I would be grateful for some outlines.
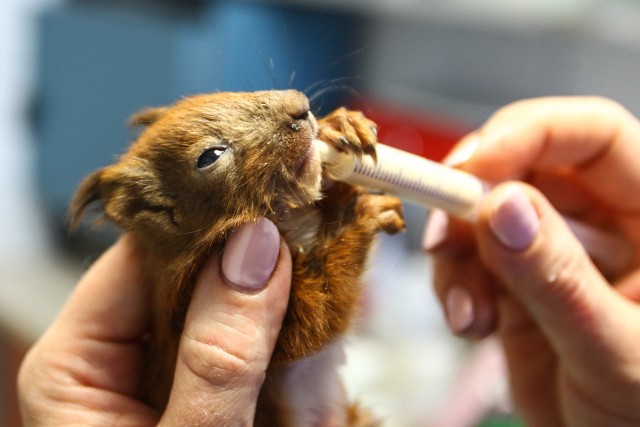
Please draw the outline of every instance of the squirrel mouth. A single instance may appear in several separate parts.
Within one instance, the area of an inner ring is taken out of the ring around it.
[[[321,159],[320,154],[315,143],[312,139],[308,148],[303,158],[300,163],[296,169],[295,175],[298,180],[302,181],[306,181],[306,179],[309,175],[316,176],[320,176],[322,171],[321,164]]]
[[[297,183],[295,192],[296,199],[304,204],[313,202],[321,198],[321,194],[320,190],[322,182],[322,165],[320,152],[315,142],[311,140],[307,149],[303,157],[295,169],[295,179]]]

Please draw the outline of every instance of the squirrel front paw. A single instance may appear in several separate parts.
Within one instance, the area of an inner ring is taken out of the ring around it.
[[[356,213],[361,216],[370,219],[376,231],[384,231],[389,234],[395,234],[405,230],[405,223],[403,217],[402,203],[398,198],[381,194],[361,194],[356,203]]]
[[[376,161],[377,127],[375,123],[364,116],[363,112],[348,110],[343,108],[339,108],[318,121],[318,139],[331,145],[337,150],[341,152],[351,152],[358,156],[369,155]]]

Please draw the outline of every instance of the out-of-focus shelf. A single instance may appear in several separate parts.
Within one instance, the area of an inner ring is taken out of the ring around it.
[[[483,1],[473,0],[351,0],[261,0],[270,2],[291,3],[301,5],[344,10],[374,18],[395,19],[407,19],[414,22],[434,23],[472,27],[490,28],[494,30],[511,30],[519,32],[535,30],[551,30],[556,31],[579,27],[585,16],[589,15],[598,2],[582,0],[545,0],[533,2],[508,0],[487,0]]]

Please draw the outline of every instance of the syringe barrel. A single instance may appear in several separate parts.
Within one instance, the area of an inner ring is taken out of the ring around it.
[[[348,180],[352,184],[360,185],[396,195],[411,201],[430,207],[441,208],[454,215],[467,220],[475,220],[479,204],[485,194],[485,187],[482,181],[470,174],[444,166],[436,162],[381,144],[377,144],[377,163],[370,156],[364,156],[353,164]]]

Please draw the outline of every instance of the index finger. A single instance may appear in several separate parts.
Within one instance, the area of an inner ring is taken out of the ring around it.
[[[569,97],[565,98],[541,98],[517,102],[501,109],[480,129],[465,139],[466,144],[475,138],[478,144],[475,153],[460,167],[489,181],[497,182],[512,179],[523,179],[533,172],[556,170],[563,168],[571,169],[578,180],[599,200],[616,209],[630,211],[640,210],[640,198],[628,196],[640,193],[640,126],[637,119],[620,105],[610,100],[594,97]]]

